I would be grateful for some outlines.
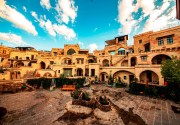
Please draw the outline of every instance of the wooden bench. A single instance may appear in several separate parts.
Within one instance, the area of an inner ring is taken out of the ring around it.
[[[62,90],[70,91],[74,91],[75,89],[75,85],[63,85]]]

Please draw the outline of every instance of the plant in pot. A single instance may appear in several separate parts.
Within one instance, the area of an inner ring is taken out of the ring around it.
[[[99,99],[100,104],[105,105],[109,105],[109,103],[106,97],[107,96],[100,96]]]
[[[79,99],[80,95],[81,95],[81,91],[77,89],[71,93],[71,97],[74,99]]]
[[[98,108],[103,111],[107,112],[111,110],[111,108],[110,103],[106,97],[107,96],[100,96],[97,100],[97,108]]]
[[[89,101],[90,101],[90,98],[88,93],[87,92],[83,92],[82,95],[82,100]]]

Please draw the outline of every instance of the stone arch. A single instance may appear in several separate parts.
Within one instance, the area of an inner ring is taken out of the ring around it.
[[[105,82],[103,81],[108,81],[108,77],[109,77],[107,72],[101,72],[100,75],[100,81]]]
[[[67,55],[71,55],[77,52],[73,49],[69,49],[67,52]]]
[[[47,72],[42,76],[46,78],[48,77],[52,77],[52,74],[48,72]]]
[[[30,61],[28,64],[28,66],[32,66],[32,63],[36,63],[38,61]]]
[[[109,60],[107,59],[105,59],[102,61],[102,65],[105,66],[109,66]]]
[[[18,61],[15,63],[15,67],[19,67],[24,66],[24,63],[22,61]]]
[[[94,60],[92,59],[88,59],[88,63],[94,63]]]
[[[151,63],[154,64],[162,64],[162,61],[169,60],[171,60],[171,57],[169,55],[163,54],[158,54],[154,56],[153,56],[151,60]]]
[[[126,83],[129,84],[133,81],[135,76],[134,73],[131,72],[126,70],[118,70],[120,71],[116,71],[113,75],[113,77],[118,77],[120,80],[121,81]]]
[[[77,76],[83,76],[83,69],[81,68],[77,68]]]
[[[150,84],[148,83],[159,84],[159,77],[157,73],[153,71],[149,70],[146,70],[142,71],[139,75],[139,79],[141,83]]]
[[[40,64],[41,69],[45,69],[46,67],[46,66],[45,62],[41,61]]]
[[[128,66],[128,60],[124,60],[121,62],[121,66]]]

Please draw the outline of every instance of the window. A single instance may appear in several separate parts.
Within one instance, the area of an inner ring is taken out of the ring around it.
[[[29,57],[26,57],[26,60],[29,60]]]
[[[147,59],[147,56],[141,56],[141,60],[144,61],[148,60]]]
[[[171,37],[167,37],[167,44],[173,44],[173,38]]]
[[[142,40],[139,40],[139,44],[142,44]]]
[[[115,51],[109,51],[110,55],[115,55]]]
[[[158,46],[164,45],[164,43],[163,39],[158,39]]]
[[[67,55],[71,55],[77,52],[73,49],[69,49],[67,52]]]
[[[50,61],[50,64],[54,64],[54,61]]]
[[[54,52],[54,56],[56,57],[57,56],[57,52]]]
[[[58,73],[60,73],[60,70],[58,70]]]
[[[124,80],[128,79],[126,78],[128,77],[124,76]]]
[[[95,69],[91,69],[91,76],[95,76]]]
[[[125,49],[124,48],[120,48],[118,51],[118,55],[125,55]]]

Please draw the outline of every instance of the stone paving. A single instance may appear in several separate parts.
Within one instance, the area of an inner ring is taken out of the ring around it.
[[[21,92],[14,94],[0,94],[0,107],[4,107],[7,108],[8,112],[4,118],[0,120],[0,124],[7,125],[62,125],[67,123],[58,122],[58,118],[62,116],[66,112],[65,107],[67,102],[71,101],[70,92],[62,91],[59,88],[54,91],[50,92],[46,90],[39,90],[31,92]],[[95,94],[99,94],[98,92],[103,90],[109,90],[103,93],[108,96],[114,104],[123,109],[128,111],[130,108],[134,107],[133,112],[138,115],[149,125],[180,125],[180,114],[174,113],[171,109],[171,105],[180,107],[180,105],[168,100],[157,99],[141,96],[137,96],[126,93],[124,89],[118,88],[108,88],[104,86],[95,85],[90,88],[99,91]],[[116,99],[111,94],[116,93],[121,91],[122,98]],[[113,125],[118,125],[123,123],[113,123]],[[78,125],[80,125],[80,123],[84,124],[84,122],[77,122]]]

